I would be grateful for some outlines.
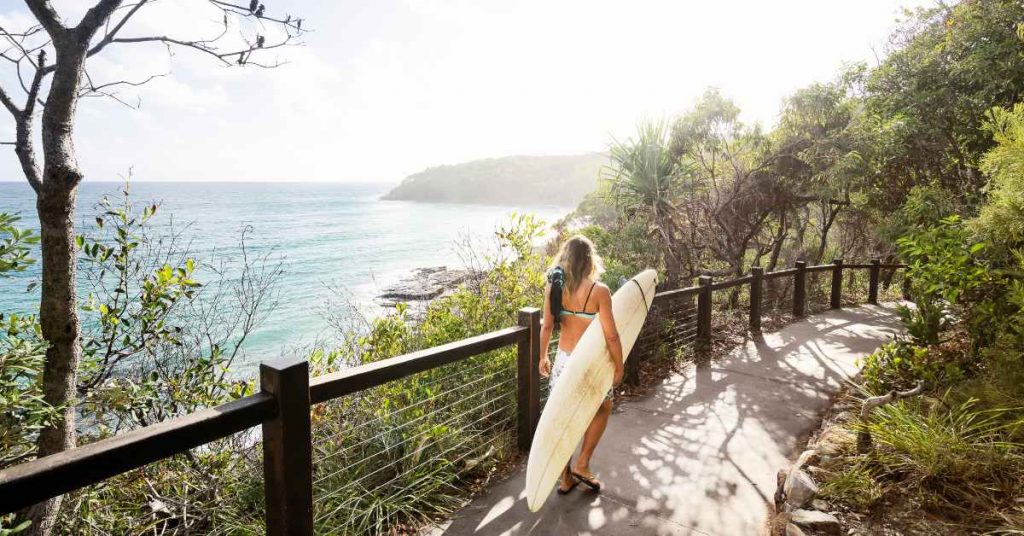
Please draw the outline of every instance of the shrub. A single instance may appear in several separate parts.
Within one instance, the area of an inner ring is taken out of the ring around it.
[[[0,313],[0,468],[26,461],[35,455],[37,432],[61,414],[43,400],[41,384],[44,355],[46,346],[41,336],[40,328],[34,316],[28,316]],[[38,237],[32,233],[17,227],[18,217],[0,212],[0,277],[4,277],[10,272],[21,271],[34,262],[30,255],[29,246],[38,242]]]
[[[963,516],[975,515],[1009,505],[1016,496],[1024,473],[1024,444],[1007,440],[1006,431],[1024,425],[1024,421],[1010,417],[1007,409],[979,409],[974,398],[949,406],[948,395],[932,407],[920,400],[898,402],[875,410],[872,420],[854,425],[855,429],[867,429],[875,441],[876,449],[869,454],[871,461],[878,464],[881,472],[899,479],[904,493],[915,493],[924,505],[938,512],[959,514]]]
[[[953,324],[956,312],[973,302],[963,300],[968,295],[991,282],[991,274],[979,253],[985,248],[984,243],[970,241],[969,231],[958,216],[951,216],[928,228],[905,235],[898,240],[899,251],[907,266],[907,276],[911,281],[911,294],[916,306],[912,308],[900,307],[900,314],[908,327],[908,332],[916,344],[931,345],[940,343],[940,333]]]
[[[985,154],[981,162],[981,170],[989,176],[987,191],[987,203],[982,208],[978,217],[973,223],[977,232],[994,246],[992,254],[1000,264],[1012,262],[1012,252],[1024,247],[1024,104],[1017,104],[1011,109],[996,108],[990,111],[985,127],[993,136],[996,146]]]
[[[941,359],[941,354],[905,341],[896,341],[884,345],[863,359],[862,376],[865,384],[872,393],[881,394],[893,389],[906,390],[916,385],[922,379],[930,385],[940,385],[958,381],[963,378],[963,372],[959,364]]]

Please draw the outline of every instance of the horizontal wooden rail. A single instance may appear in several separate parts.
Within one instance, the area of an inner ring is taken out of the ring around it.
[[[817,272],[821,272],[832,271],[836,267],[832,264],[826,264],[824,265],[820,265],[810,266],[806,268],[806,271],[810,273]]]
[[[749,283],[753,280],[753,276],[748,275],[728,280],[716,282],[711,285],[712,290],[721,290],[743,285]]]
[[[696,296],[700,291],[700,287],[696,286],[668,290],[656,293],[652,301],[664,301],[692,296]]]
[[[793,268],[794,269],[788,269],[780,270],[772,272],[765,272],[763,276],[764,279],[773,279],[791,276],[795,275],[797,273],[797,269]]]
[[[310,398],[312,405],[344,396],[437,367],[466,359],[473,356],[517,343],[529,336],[529,327],[515,326],[447,344],[371,363],[365,364],[313,378],[310,382]]]
[[[273,397],[264,392],[222,405],[142,428],[83,446],[34,460],[0,471],[0,513],[9,513],[42,501],[98,482],[253,427],[276,417]]]

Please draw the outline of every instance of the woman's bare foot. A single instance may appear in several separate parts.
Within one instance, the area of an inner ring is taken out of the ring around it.
[[[572,475],[568,466],[564,469],[560,479],[560,483],[557,491],[561,494],[566,494],[572,491],[580,482]]]

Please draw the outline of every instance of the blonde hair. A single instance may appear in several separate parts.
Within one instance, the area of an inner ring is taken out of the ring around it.
[[[576,234],[563,243],[555,257],[552,268],[560,266],[564,272],[565,280],[565,290],[571,294],[589,277],[596,280],[605,271],[602,260],[598,254],[595,246],[587,237]]]

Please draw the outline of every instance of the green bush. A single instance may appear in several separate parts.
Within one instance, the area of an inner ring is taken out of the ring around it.
[[[611,229],[593,225],[583,227],[577,231],[592,240],[603,258],[606,270],[601,280],[614,291],[618,289],[621,280],[631,278],[643,270],[658,265],[658,256],[655,245],[650,239],[646,226],[636,221],[625,221]]]
[[[35,443],[38,432],[61,414],[42,399],[42,371],[46,345],[42,338],[40,328],[34,316],[0,313],[0,468],[26,461],[35,455]],[[18,217],[0,212],[0,278],[11,272],[22,271],[34,262],[30,255],[30,246],[38,242],[38,236],[17,227]],[[0,527],[4,520],[0,516]]]
[[[1013,252],[1024,248],[1024,103],[1015,105],[1012,109],[996,108],[990,111],[985,127],[992,134],[996,146],[983,156],[980,169],[990,177],[987,192],[987,202],[982,208],[978,217],[973,223],[976,230],[983,238],[994,246],[992,255],[999,264],[1013,263]]]
[[[973,294],[991,283],[992,275],[981,255],[985,244],[971,241],[969,229],[958,216],[950,216],[927,228],[905,235],[898,240],[900,254],[907,266],[907,275],[911,282],[911,294],[916,307],[901,307],[899,311],[908,328],[908,333],[914,342],[921,345],[932,345],[940,343],[940,334],[955,323],[957,313],[976,304]],[[968,320],[981,320],[970,316]]]
[[[944,360],[939,353],[904,341],[896,341],[884,345],[862,360],[862,375],[864,383],[872,393],[879,394],[885,393],[893,389],[906,390],[911,388],[923,379],[928,385],[943,385],[956,382],[962,379],[964,374],[959,364]]]

